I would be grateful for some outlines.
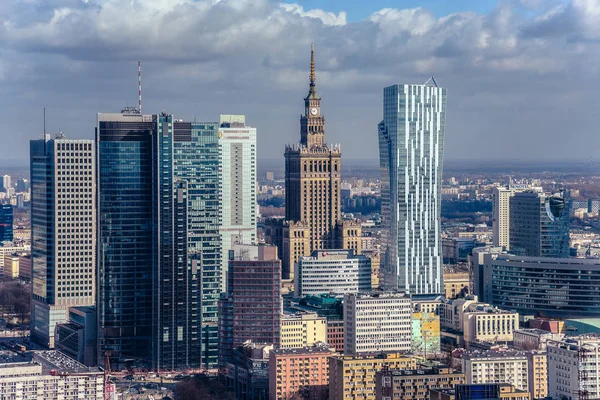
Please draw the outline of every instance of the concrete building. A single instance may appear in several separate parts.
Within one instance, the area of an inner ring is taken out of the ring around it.
[[[283,349],[308,347],[320,342],[326,343],[327,339],[327,318],[318,316],[316,313],[298,313],[294,314],[285,314],[281,317],[280,346]]]
[[[363,248],[362,223],[360,220],[348,219],[343,219],[337,223],[336,227],[337,231],[336,236],[338,241],[337,248],[340,249],[344,249],[353,250],[355,255],[362,254]]]
[[[338,294],[371,291],[371,260],[365,256],[356,254],[354,250],[341,250],[315,250],[310,257],[300,257],[296,265],[294,277],[294,293],[296,297],[334,293]]]
[[[580,400],[600,398],[600,387],[598,383],[600,367],[600,337],[595,335],[573,337],[562,341],[549,341],[547,345],[548,363],[548,395],[555,399],[567,398],[574,400]]]
[[[327,318],[327,344],[332,347],[336,349],[339,353],[344,351],[344,320],[331,319]]]
[[[600,261],[596,259],[566,258],[526,257],[504,254],[485,253],[481,253],[483,261],[474,266],[475,275],[478,276],[477,294],[486,302],[502,308],[514,310],[523,314],[530,314],[532,310],[544,317],[567,318],[587,318],[600,316],[600,286],[589,284],[600,280]]]
[[[460,332],[464,332],[464,314],[472,304],[478,304],[478,300],[477,296],[469,296],[464,298],[445,300],[447,301],[442,302],[439,308],[440,322],[442,328],[454,330]]]
[[[32,295],[31,308],[31,339],[50,348],[54,348],[54,335],[56,324],[68,321],[68,307],[94,305],[96,300],[96,162],[94,140],[67,139],[59,134],[54,140],[48,135],[42,139],[30,141],[30,161],[32,189],[31,212]]]
[[[221,364],[229,361],[233,350],[249,340],[255,343],[267,343],[280,346],[280,324],[282,304],[281,297],[281,262],[277,256],[277,246],[260,246],[234,245],[229,254],[228,283],[227,293],[221,296],[219,303],[219,358]]]
[[[393,370],[386,367],[380,371],[376,372],[376,400],[429,400],[429,389],[453,389],[455,385],[466,383],[465,374],[446,367],[436,367],[429,369],[417,369],[413,370],[409,369]]]
[[[376,400],[376,373],[384,368],[388,368],[391,370],[413,370],[417,368],[416,358],[398,353],[381,353],[377,354],[351,356],[347,355],[330,357],[329,362],[329,372],[330,376],[329,393],[329,400]]]
[[[317,95],[314,56],[314,45],[311,52],[310,86],[308,95],[304,98],[304,113],[300,119],[300,143],[287,145],[285,151],[285,196],[286,212],[285,219],[289,224],[285,227],[283,235],[287,240],[283,242],[283,279],[294,279],[294,264],[300,256],[308,256],[315,250],[337,248],[339,241],[337,237],[336,225],[341,221],[341,197],[340,193],[341,177],[341,150],[339,145],[328,145],[325,141],[325,119],[321,110],[321,98]],[[293,228],[297,225],[302,228],[300,238]],[[308,248],[304,241],[308,238]]]
[[[510,250],[510,199],[515,193],[519,193],[528,190],[543,190],[540,188],[533,189],[529,184],[511,184],[507,186],[495,187],[493,190],[493,215],[492,219],[493,227],[493,246],[502,247],[506,250]]]
[[[4,259],[5,255],[10,255],[16,253],[23,253],[25,252],[30,253],[31,248],[30,245],[24,245],[16,246],[11,243],[7,243],[5,246],[0,245],[0,271],[3,271],[4,263]]]
[[[446,299],[455,299],[462,290],[466,288],[468,289],[468,293],[472,293],[472,286],[470,280],[470,274],[467,272],[459,272],[447,271],[445,268],[444,273],[444,290]]]
[[[3,275],[5,277],[13,279],[17,279],[20,275],[19,268],[19,261],[20,257],[18,253],[11,254],[7,254],[4,256]]]
[[[465,311],[463,318],[463,327],[464,339],[468,346],[470,342],[513,342],[513,331],[519,327],[519,314],[514,312],[503,310],[491,305],[479,303],[470,305]]]
[[[344,294],[344,327],[345,331],[344,344],[344,354],[354,355],[362,353],[393,351],[410,351],[411,347],[412,323],[412,308],[410,298],[402,293],[388,292],[384,293]]]
[[[524,352],[511,352],[507,351],[501,352],[487,351],[489,352],[476,352],[463,354],[462,361],[462,370],[466,376],[467,384],[498,383],[508,383],[521,390],[529,391],[529,376],[528,372],[529,366],[527,354]]]
[[[533,399],[542,399],[548,397],[548,378],[547,357],[547,353],[544,351],[527,351],[528,365],[528,383],[529,385],[528,390]]]
[[[249,341],[234,349],[231,362],[227,363],[227,373],[226,377],[228,386],[233,388],[237,399],[244,400],[265,400],[268,398],[269,380],[269,355],[273,348],[273,344],[257,344]]]
[[[221,223],[219,232],[221,237],[221,258],[222,286],[221,291],[225,292],[229,257],[228,252],[237,244],[257,244],[257,214],[257,160],[256,129],[246,125],[245,115],[220,115],[219,128],[219,163],[222,177],[221,192]]]
[[[518,349],[527,350],[545,350],[548,341],[553,340],[561,340],[564,338],[564,334],[550,332],[546,330],[536,329],[528,329],[523,328],[519,329],[515,329],[513,333],[513,346]]]
[[[528,191],[515,194],[510,200],[510,252],[519,256],[564,258],[569,257],[569,201],[567,192],[554,195],[548,195],[540,192]]]
[[[99,368],[90,368],[57,351],[40,351],[24,357],[12,352],[2,351],[0,355],[0,398],[5,399],[23,400],[30,399],[59,400],[77,400],[81,399],[92,400],[104,400],[104,374]]]
[[[382,267],[385,290],[397,290],[413,294],[443,294],[441,227],[441,202],[442,173],[447,90],[439,87],[433,77],[423,85],[397,84],[383,89],[383,119],[378,126],[381,175],[381,210],[384,229],[382,233]]]
[[[509,384],[501,383],[487,383],[485,384],[472,384],[458,385],[453,389],[430,389],[430,400],[479,400],[483,399],[514,400],[531,400],[530,393],[525,390],[520,390]]]
[[[0,204],[0,245],[4,242],[12,242],[14,238],[13,223],[14,218],[13,207],[11,204]]]
[[[327,399],[329,395],[329,357],[337,355],[334,349],[329,347],[322,343],[318,343],[311,347],[288,349],[273,349],[269,355],[269,400],[284,400],[296,397],[309,400],[318,400]]]
[[[411,352],[415,354],[423,355],[425,358],[432,357],[440,353],[440,320],[439,316],[432,312],[427,313],[421,312],[413,312],[412,317],[412,329]]]

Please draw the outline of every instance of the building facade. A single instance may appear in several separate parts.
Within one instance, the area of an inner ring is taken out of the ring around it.
[[[534,189],[530,185],[524,184],[511,184],[507,186],[498,186],[493,189],[493,217],[492,221],[493,225],[493,246],[502,247],[506,250],[510,250],[510,199],[515,193],[519,193],[528,190],[541,190],[541,188]]]
[[[344,294],[344,354],[354,355],[363,353],[391,351],[403,351],[407,352],[411,350],[412,326],[412,310],[410,298],[400,293],[384,293]]]
[[[384,368],[391,370],[413,370],[417,368],[416,358],[397,353],[382,353],[376,354],[354,356],[344,355],[330,357],[329,362],[329,373],[330,377],[329,390],[329,400],[344,400],[348,399],[359,400],[376,400],[376,373]]]
[[[523,256],[564,258],[569,257],[569,222],[570,222],[568,193],[564,192],[554,195],[547,195],[542,192],[528,191],[514,194],[510,199],[510,253]]]
[[[221,174],[222,178],[221,189],[221,220],[220,231],[222,248],[221,252],[222,292],[226,291],[226,281],[229,257],[228,252],[237,244],[255,244],[257,240],[257,164],[256,129],[246,125],[245,115],[221,115],[219,123],[219,149]]]
[[[486,352],[480,353],[464,354],[462,360],[462,370],[466,376],[467,384],[498,383],[507,383],[513,385],[519,390],[529,391],[529,376],[528,372],[529,368],[527,354],[524,352],[519,353],[501,352]]]
[[[30,141],[30,159],[32,187],[31,219],[32,289],[31,314],[31,339],[50,348],[54,348],[54,335],[56,324],[66,322],[68,318],[68,307],[94,305],[96,294],[95,268],[96,264],[96,204],[95,179],[96,165],[94,144],[92,140],[65,139],[61,134],[54,139],[47,135],[42,139]]]
[[[326,343],[327,339],[327,318],[318,316],[316,313],[298,313],[296,314],[284,314],[281,318],[280,341],[280,346],[282,349],[295,348],[300,348],[314,345],[316,343]]]
[[[450,389],[457,385],[466,383],[465,374],[449,368],[434,367],[430,369],[390,369],[386,368],[377,372],[375,377],[376,385],[376,400],[429,400],[429,389]]]
[[[285,400],[295,398],[311,400],[318,400],[327,399],[329,395],[329,357],[337,355],[334,349],[320,343],[310,347],[287,349],[273,349],[269,355],[269,400]]]
[[[341,151],[339,145],[332,146],[325,143],[325,119],[321,110],[321,98],[317,96],[313,45],[311,54],[310,90],[304,101],[304,112],[300,120],[300,143],[285,146],[285,171],[286,221],[304,223],[309,232],[308,247],[297,248],[296,239],[302,244],[305,238],[294,235],[291,229],[284,236],[289,240],[283,245],[287,248],[284,252],[283,279],[293,279],[294,271],[294,264],[300,256],[308,256],[315,250],[336,248],[338,243],[336,235],[336,227],[341,218],[340,192],[341,178]]]
[[[296,297],[302,297],[310,295],[317,295],[331,293],[351,293],[366,292],[371,290],[371,260],[365,256],[355,254],[354,250],[315,250],[310,257],[300,257],[296,265],[294,277],[294,293]]]
[[[0,204],[0,243],[7,241],[8,242],[13,242],[13,206],[10,204]]]
[[[382,185],[381,192],[381,207],[384,230],[382,238],[382,269],[384,277],[384,285],[387,290],[399,290],[414,294],[443,294],[441,227],[440,229],[442,173],[446,106],[446,89],[438,87],[432,78],[422,85],[393,85],[383,89],[383,119],[379,125],[380,164]]]

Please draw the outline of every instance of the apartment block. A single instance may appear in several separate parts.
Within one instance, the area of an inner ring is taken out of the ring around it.
[[[430,400],[479,400],[484,399],[517,400],[531,400],[530,394],[524,390],[520,390],[509,384],[488,383],[486,384],[470,384],[458,385],[453,389],[430,389]]]
[[[465,373],[468,384],[496,383],[508,383],[515,386],[517,389],[529,391],[529,379],[528,358],[526,352],[499,352],[489,351],[487,352],[474,352],[470,354],[464,354],[462,360],[462,371]]]
[[[344,321],[335,319],[327,319],[327,344],[335,348],[337,351],[342,352],[344,351]]]
[[[376,400],[429,400],[429,389],[436,389],[445,388],[449,389],[454,388],[454,385],[466,383],[465,374],[454,370],[450,368],[435,367],[430,369],[407,369],[393,370],[386,367],[380,371],[376,372]]]
[[[334,349],[322,343],[309,347],[286,349],[277,349],[270,351],[269,358],[269,400],[286,400],[296,398],[311,400],[318,400],[327,399],[329,392],[329,357],[337,354]]]
[[[513,339],[513,346],[518,349],[527,350],[545,350],[548,341],[552,340],[559,341],[564,338],[564,334],[550,332],[546,330],[538,329],[528,329],[523,328],[517,329],[513,332],[514,341]]]
[[[528,361],[528,374],[529,392],[534,399],[542,399],[548,397],[548,378],[547,357],[547,353],[544,351],[532,351],[527,353]]]
[[[295,348],[300,348],[312,345],[319,342],[326,343],[327,339],[327,318],[318,316],[318,313],[298,313],[294,314],[286,314],[281,317],[280,346],[282,349]]]
[[[417,369],[416,358],[399,353],[380,353],[378,354],[363,355],[351,356],[347,355],[331,357],[329,360],[329,365],[330,381],[329,400],[376,400],[376,390],[375,381],[376,373],[385,367],[391,370],[406,369]]]

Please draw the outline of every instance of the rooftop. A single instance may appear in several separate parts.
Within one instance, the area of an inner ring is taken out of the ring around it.
[[[99,368],[85,366],[74,359],[57,350],[47,350],[43,351],[38,351],[32,352],[33,357],[33,361],[39,362],[42,366],[45,372],[48,370],[57,370],[62,372],[73,373],[96,372],[100,372]]]
[[[319,342],[310,347],[295,348],[281,349],[274,349],[273,352],[277,355],[296,355],[319,354],[323,353],[332,354],[337,354],[335,349],[324,343]]]

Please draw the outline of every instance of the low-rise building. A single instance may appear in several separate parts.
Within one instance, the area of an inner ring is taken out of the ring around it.
[[[350,355],[363,353],[393,351],[408,352],[411,348],[412,322],[412,310],[410,298],[403,294],[394,292],[378,292],[359,294],[345,294],[344,301],[344,353]]]
[[[563,340],[564,334],[554,333],[540,329],[528,329],[522,328],[514,330],[513,335],[514,339],[513,342],[513,346],[518,349],[527,350],[545,350],[547,342],[550,340]]]
[[[595,399],[600,398],[600,387],[598,383],[600,367],[600,336],[594,335],[587,335],[565,339],[561,341],[551,341],[547,342],[548,365],[548,395],[555,399],[565,398],[574,400]]]
[[[104,379],[103,372],[97,368],[87,367],[60,352],[51,350],[35,352],[22,356],[6,351],[0,352],[0,399],[16,399],[74,400],[78,399],[99,400],[104,399]]]
[[[470,276],[468,272],[459,272],[449,271],[445,269],[444,272],[444,283],[445,299],[452,299],[456,298],[463,289],[468,290],[470,293],[472,290],[470,280]]]
[[[513,331],[519,327],[519,313],[503,310],[496,307],[485,304],[472,304],[464,311],[463,322],[463,327],[464,339],[467,345],[471,342],[498,342],[502,341],[509,342],[513,342]]]
[[[359,355],[353,356],[347,355],[330,357],[329,362],[329,372],[330,376],[329,393],[329,400],[376,400],[375,374],[379,371],[384,367],[394,370],[401,369],[417,369],[416,358],[399,353],[380,353],[382,354]]]
[[[329,395],[329,357],[337,354],[334,349],[322,343],[318,343],[310,347],[287,349],[273,349],[269,355],[269,400],[286,400],[296,398],[311,400],[327,399]]]
[[[462,371],[465,373],[468,384],[498,383],[507,383],[513,385],[518,389],[528,391],[529,389],[529,366],[528,357],[526,352],[503,351],[488,351],[486,352],[478,352],[466,353],[462,355]]]
[[[3,276],[8,278],[15,279],[19,277],[19,253],[13,253],[11,254],[9,253],[4,255],[3,272]]]
[[[454,388],[454,385],[466,383],[465,374],[446,367],[436,367],[429,369],[409,369],[393,370],[386,367],[383,370],[376,372],[376,400],[425,400],[429,399],[429,390],[437,388]]]
[[[453,389],[430,389],[430,400],[478,400],[485,399],[518,400],[531,400],[530,393],[524,390],[520,390],[509,384],[488,383],[486,384],[472,384],[458,385]]]
[[[326,343],[327,339],[327,318],[318,316],[317,313],[298,313],[294,314],[286,314],[281,317],[280,346],[282,349],[307,347],[319,342]]]

